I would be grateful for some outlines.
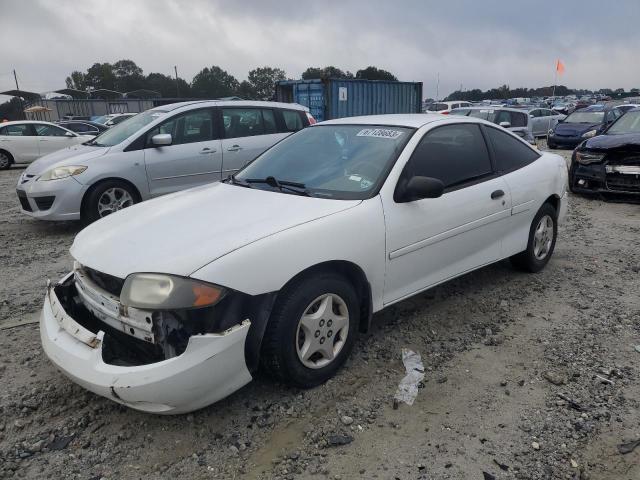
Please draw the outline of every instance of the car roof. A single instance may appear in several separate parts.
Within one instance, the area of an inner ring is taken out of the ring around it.
[[[19,120],[15,121],[12,121],[0,123],[0,128],[4,126],[16,124],[47,124],[55,126],[59,126],[55,124],[55,123],[47,121],[33,120]]]
[[[490,105],[484,106],[472,106],[464,107],[457,109],[453,110],[498,110],[514,112],[523,113],[528,110],[524,108],[506,107]],[[544,108],[542,107],[535,107],[536,110],[538,108]]]
[[[263,101],[231,100],[203,100],[199,101],[193,101],[173,103],[156,107],[150,110],[163,111],[167,112],[190,106],[199,107],[215,106],[220,107],[253,107],[280,108],[294,110],[306,111],[305,107],[296,103],[271,102]]]
[[[473,117],[453,116],[443,115],[436,113],[425,113],[423,114],[391,114],[348,117],[321,122],[315,125],[378,125],[404,127],[419,128],[430,123],[443,121],[466,122],[488,123],[480,119]]]

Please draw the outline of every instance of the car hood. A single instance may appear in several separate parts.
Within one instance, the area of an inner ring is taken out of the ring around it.
[[[607,135],[607,134],[594,137],[588,140],[582,147],[595,150],[625,150],[640,151],[640,133],[629,133],[627,134],[615,134]]]
[[[25,171],[25,174],[36,175],[40,175],[54,166],[60,166],[82,164],[94,158],[102,156],[108,152],[111,148],[103,147],[90,146],[78,144],[54,152],[39,158],[30,164]],[[87,137],[87,141],[92,139],[95,137]]]
[[[554,130],[555,134],[567,136],[579,136],[588,131],[591,130],[600,128],[601,124],[599,123],[592,124],[580,123],[558,123]]]
[[[121,278],[135,272],[158,272],[187,276],[205,265],[230,252],[289,228],[340,212],[358,205],[361,200],[332,200],[286,194],[219,183],[214,183],[140,203],[98,221],[84,229],[76,236],[70,251],[75,260],[95,270]]]

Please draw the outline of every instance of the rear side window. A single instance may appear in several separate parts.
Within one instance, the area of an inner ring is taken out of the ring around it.
[[[30,124],[16,124],[14,125],[10,125],[0,128],[0,135],[5,136],[33,136],[36,134],[32,129]]]
[[[486,132],[493,149],[497,170],[501,173],[507,173],[518,169],[528,165],[540,157],[539,153],[504,131],[501,131],[495,128],[487,127]]]
[[[444,183],[445,188],[458,186],[475,180],[492,173],[492,168],[487,148],[479,126],[472,124],[456,124],[439,127],[428,132],[414,151],[406,166],[403,174],[407,179],[416,176],[425,176],[439,179]]]
[[[265,134],[272,134],[277,133],[277,129],[275,116],[273,110],[267,109],[263,109],[262,112],[263,117],[264,127]]]
[[[282,110],[282,113],[285,125],[286,132],[295,132],[301,130],[304,126],[300,115],[298,111]]]
[[[223,121],[224,123],[225,138],[236,138],[261,135],[265,133],[262,110],[255,108],[226,108],[222,110]]]

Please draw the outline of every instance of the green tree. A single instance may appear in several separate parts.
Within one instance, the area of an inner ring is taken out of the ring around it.
[[[124,59],[116,62],[112,65],[112,70],[115,77],[114,83],[117,90],[123,92],[129,92],[134,90],[146,88],[143,71],[133,60]]]
[[[145,79],[145,88],[147,89],[156,91],[160,93],[162,97],[172,98],[181,97],[187,97],[191,96],[190,89],[190,85],[183,79],[179,77],[177,81],[173,77],[159,73],[149,73]]]
[[[192,84],[192,95],[201,98],[218,98],[232,96],[238,92],[240,84],[234,77],[216,65],[211,67],[206,67],[194,76]]]
[[[351,72],[345,71],[333,66],[328,66],[322,68],[314,67],[310,67],[305,70],[302,74],[302,79],[306,80],[311,79],[326,79],[331,78],[350,79],[355,78]]]
[[[87,85],[86,82],[86,75],[82,72],[78,71],[73,71],[66,79],[65,83],[68,89],[74,89],[82,91],[86,90]]]
[[[255,88],[249,81],[245,80],[241,82],[238,89],[237,95],[242,98],[248,100],[252,100],[257,99],[257,94]]]
[[[95,89],[104,89],[115,90],[116,77],[113,70],[113,66],[108,63],[94,63],[87,71],[85,76],[86,82],[86,86]]]
[[[377,80],[397,81],[398,79],[391,73],[385,70],[376,68],[375,66],[369,66],[364,69],[358,70],[355,76],[356,79]]]
[[[248,81],[254,92],[254,98],[260,100],[272,100],[275,94],[275,85],[277,81],[286,79],[286,75],[285,71],[279,68],[274,68],[266,66],[256,68],[248,73]]]

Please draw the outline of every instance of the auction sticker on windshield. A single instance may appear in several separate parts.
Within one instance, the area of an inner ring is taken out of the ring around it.
[[[374,129],[364,129],[358,132],[357,136],[362,137],[372,137],[381,138],[396,139],[401,136],[404,132],[388,129],[381,129],[378,128]]]

